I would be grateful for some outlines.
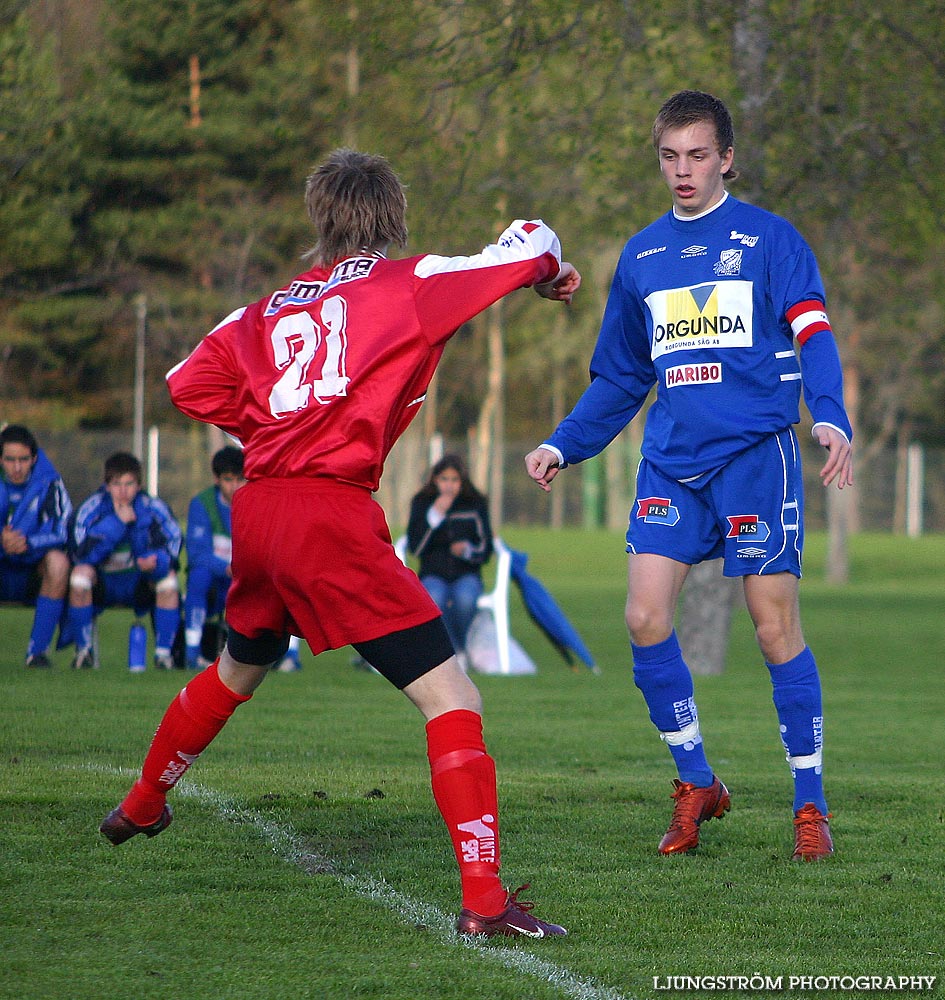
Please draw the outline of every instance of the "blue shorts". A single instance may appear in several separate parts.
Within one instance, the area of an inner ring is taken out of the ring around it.
[[[687,485],[666,477],[644,458],[637,473],[637,496],[629,518],[627,552],[658,554],[688,565],[723,557],[723,575],[733,577],[789,572],[800,578],[803,543],[803,482],[798,441],[791,427],[767,438],[742,453],[699,485]]]
[[[100,572],[97,584],[93,590],[93,603],[97,609],[119,606],[131,607],[137,615],[144,615],[154,604],[154,580],[151,575],[135,570],[108,573]]]

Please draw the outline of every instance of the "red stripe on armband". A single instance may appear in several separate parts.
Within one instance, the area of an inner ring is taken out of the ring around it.
[[[831,331],[830,323],[825,310],[824,304],[818,300],[806,300],[796,304],[787,310],[786,317],[799,344],[803,345],[812,335],[825,330]]]

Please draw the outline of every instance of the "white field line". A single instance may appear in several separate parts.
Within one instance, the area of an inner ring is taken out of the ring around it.
[[[501,965],[517,973],[538,978],[558,989],[562,995],[577,1000],[632,1000],[619,991],[588,978],[582,978],[567,969],[518,948],[507,946],[495,939],[486,940],[457,934],[454,928],[455,917],[430,904],[406,896],[379,878],[368,874],[347,874],[340,872],[331,858],[312,851],[295,831],[249,809],[240,807],[225,796],[188,778],[177,785],[176,794],[193,798],[213,808],[221,818],[250,826],[281,859],[309,873],[333,878],[357,896],[379,903],[398,915],[406,925],[423,925],[442,945],[475,950],[480,959]],[[122,769],[89,767],[93,769],[137,777],[137,773]]]

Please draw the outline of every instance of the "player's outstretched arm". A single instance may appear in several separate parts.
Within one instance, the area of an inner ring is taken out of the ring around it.
[[[550,492],[551,483],[560,470],[558,457],[550,450],[540,446],[525,456],[526,472],[545,492]]]
[[[581,285],[581,275],[574,266],[567,262],[562,262],[558,275],[551,281],[534,285],[536,292],[543,297],[553,300],[570,303],[573,295]]]

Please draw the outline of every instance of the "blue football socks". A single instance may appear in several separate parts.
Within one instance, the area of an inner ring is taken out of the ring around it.
[[[826,816],[827,811],[822,778],[822,733],[823,717],[820,680],[815,660],[809,648],[805,647],[796,657],[782,664],[766,664],[771,676],[774,702],[780,724],[781,739],[785,749],[795,784],[794,811],[801,808],[810,801]]]
[[[638,646],[632,643],[634,682],[643,695],[652,721],[669,747],[681,781],[689,782],[699,787],[708,787],[714,780],[713,772],[706,759],[693,694],[693,684],[691,674],[683,659],[675,630],[665,641],[650,646]]]
[[[93,624],[94,610],[91,604],[83,607],[70,606],[68,610],[67,625],[69,634],[73,637],[77,651],[91,648],[93,640]]]
[[[28,647],[27,656],[45,653],[51,644],[55,630],[61,617],[64,604],[64,600],[51,598],[40,595],[36,601],[34,620]]]
[[[181,621],[179,608],[170,609],[157,607],[154,611],[155,639],[156,649],[171,651]]]

